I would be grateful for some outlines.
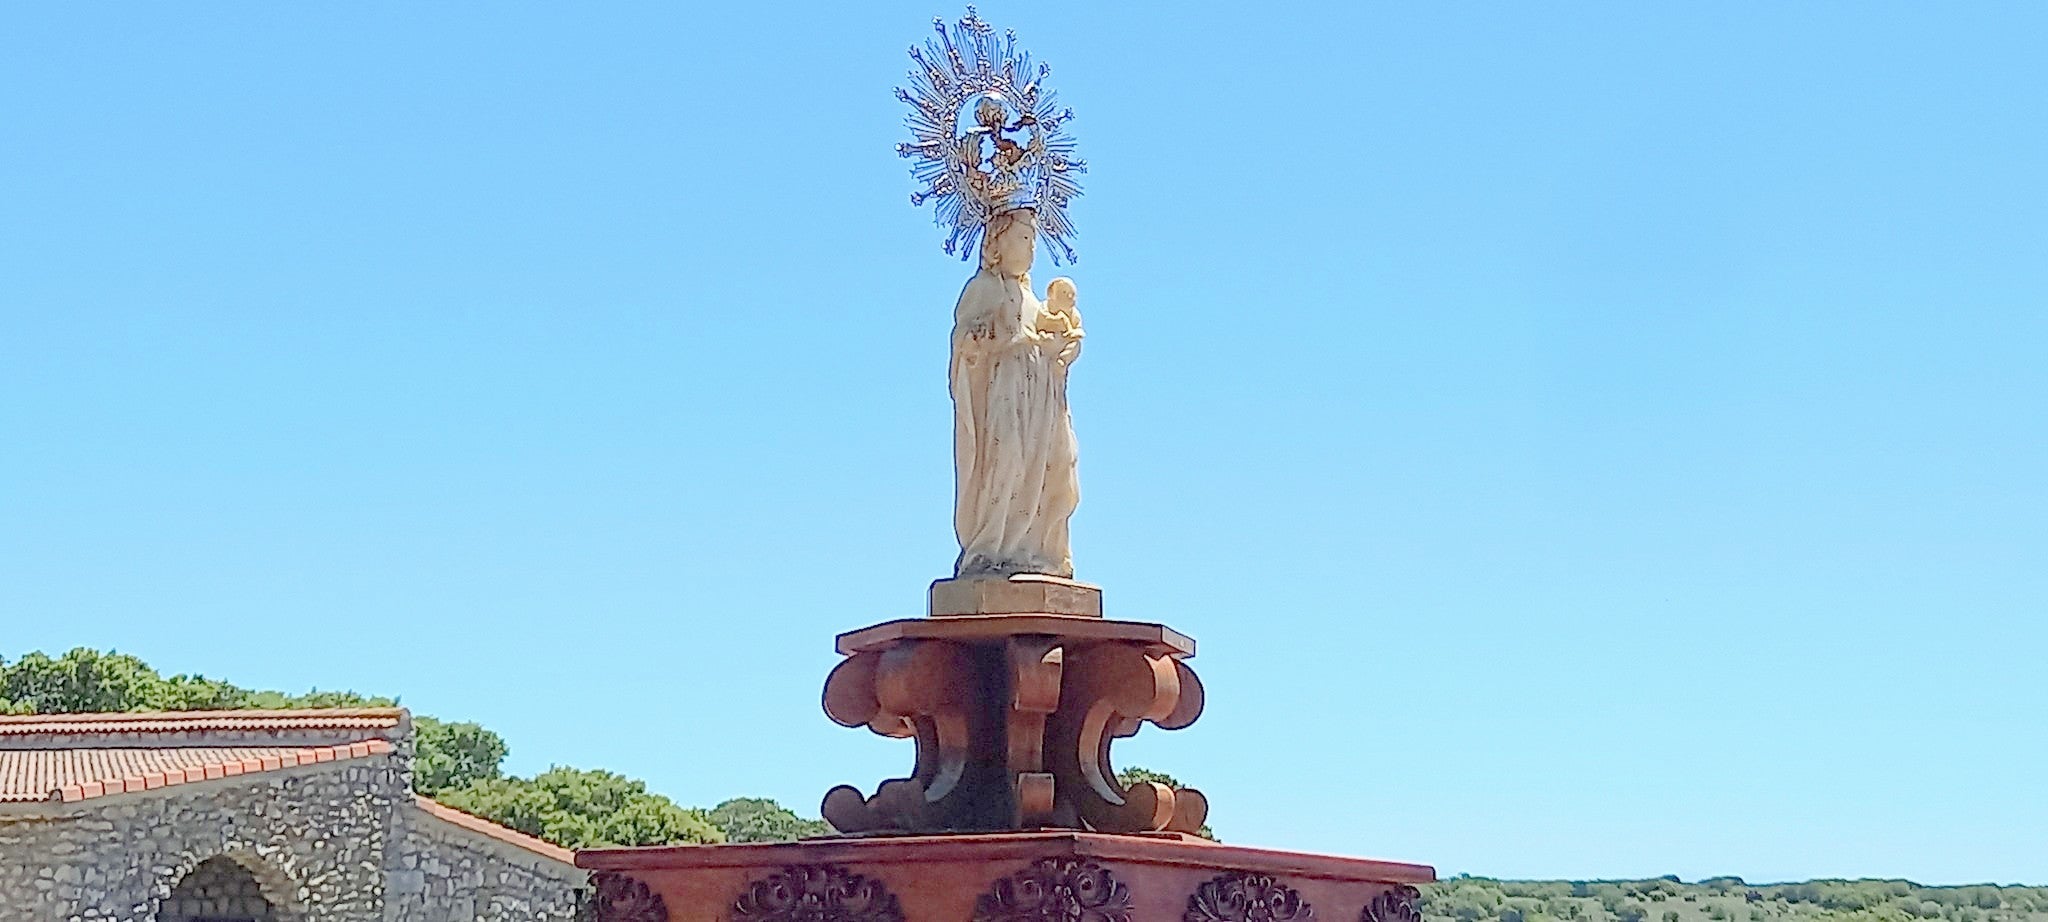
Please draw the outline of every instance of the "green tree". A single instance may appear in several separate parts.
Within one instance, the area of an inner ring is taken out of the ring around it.
[[[510,750],[501,736],[473,722],[444,722],[429,716],[414,717],[414,788],[421,793],[431,796],[502,776],[500,765]]]
[[[11,665],[0,664],[0,712],[31,713],[66,713],[203,710],[223,709],[391,706],[393,699],[371,697],[345,691],[293,695],[272,691],[256,691],[199,675],[178,675],[165,678],[137,656],[78,647],[56,658],[41,652],[30,652]]]
[[[153,695],[153,707],[174,711],[197,710],[222,710],[246,708],[252,692],[224,681],[211,679],[198,675],[177,675],[160,680]]]
[[[739,843],[792,841],[801,838],[831,834],[832,828],[822,820],[805,819],[771,799],[744,797],[729,799],[712,808],[707,817],[724,834],[726,842]]]
[[[702,810],[683,808],[666,797],[648,792],[644,783],[608,771],[572,769],[558,766],[529,779],[506,777],[479,780],[466,787],[442,793],[436,799],[448,805],[569,848],[723,842],[724,836]]]
[[[157,706],[163,679],[143,661],[130,655],[76,648],[55,659],[39,651],[27,654],[0,673],[0,699],[6,699],[14,709],[29,713],[61,713],[144,710]]]
[[[254,691],[249,693],[245,707],[270,709],[394,707],[399,703],[395,698],[363,695],[352,691],[324,691],[316,689],[303,694],[295,695],[274,691]]]

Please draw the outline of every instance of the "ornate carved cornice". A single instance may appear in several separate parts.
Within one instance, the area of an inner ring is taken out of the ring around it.
[[[1218,876],[1201,885],[1189,899],[1183,922],[1313,922],[1313,910],[1297,891],[1268,876],[1237,872]]]
[[[793,865],[750,884],[746,892],[736,899],[728,915],[729,922],[905,922],[897,897],[878,881],[833,865]]]
[[[1093,862],[1071,858],[1046,858],[997,882],[991,890],[978,897],[972,922],[1132,922],[1132,905],[1128,888],[1104,867]]]
[[[645,883],[623,873],[611,871],[599,871],[592,874],[593,895],[590,904],[590,915],[593,922],[669,922],[668,910],[661,896],[652,892]]]
[[[1396,885],[1375,896],[1361,911],[1359,918],[1360,922],[1421,922],[1420,893],[1416,887],[1407,885]]]

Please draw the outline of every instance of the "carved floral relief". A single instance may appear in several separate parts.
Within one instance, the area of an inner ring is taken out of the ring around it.
[[[1091,861],[1069,858],[1046,858],[998,882],[977,900],[973,922],[1132,922],[1132,905],[1128,888],[1107,869]]]
[[[1374,897],[1361,911],[1360,922],[1421,922],[1420,893],[1416,887],[1405,885],[1396,885]]]
[[[1203,884],[1190,896],[1183,922],[1313,922],[1313,910],[1297,891],[1268,876],[1238,872],[1218,876]]]
[[[668,922],[668,911],[661,896],[652,892],[645,883],[622,873],[600,870],[592,875],[593,893],[590,908],[594,922]]]
[[[736,899],[727,917],[732,922],[905,922],[898,899],[878,881],[834,865],[789,866],[749,885],[747,891]]]

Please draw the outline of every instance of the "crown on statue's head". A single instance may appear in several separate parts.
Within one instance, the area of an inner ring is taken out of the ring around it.
[[[912,204],[934,203],[936,222],[948,232],[944,250],[965,260],[973,252],[991,218],[1006,211],[1029,207],[1038,213],[1039,235],[1057,263],[1073,261],[1075,254],[1070,242],[1074,232],[1065,210],[1071,199],[1081,194],[1078,178],[1086,164],[1073,156],[1074,142],[1063,130],[1073,111],[1058,107],[1054,93],[1042,85],[1050,69],[1016,47],[1014,32],[998,34],[969,7],[965,16],[950,27],[942,20],[934,20],[935,37],[909,50],[916,67],[909,74],[909,87],[896,89],[896,96],[912,108],[905,120],[913,139],[896,147],[900,156],[913,159],[912,174],[924,187],[911,195]]]

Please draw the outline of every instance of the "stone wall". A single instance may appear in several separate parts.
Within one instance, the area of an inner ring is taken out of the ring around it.
[[[415,808],[405,812],[405,829],[399,867],[392,872],[387,893],[389,922],[438,922],[482,920],[486,922],[568,922],[576,917],[578,900],[587,883],[587,873],[550,858],[446,823]]]
[[[75,919],[156,922],[158,912],[187,875],[210,858],[223,855],[250,871],[277,921],[381,922],[392,815],[410,802],[401,765],[391,756],[372,757],[126,794],[69,805],[29,805],[0,814],[0,922],[70,922]]]
[[[217,857],[201,863],[175,886],[170,897],[160,903],[156,922],[194,922],[198,920],[236,920],[240,922],[273,922],[274,915],[261,883],[249,869],[229,858]]]
[[[411,793],[409,764],[395,753],[118,795],[71,804],[16,804],[0,809],[0,922],[172,922],[229,908],[226,917],[282,922],[562,922],[573,920],[585,874],[560,861],[444,821],[417,807]]]

